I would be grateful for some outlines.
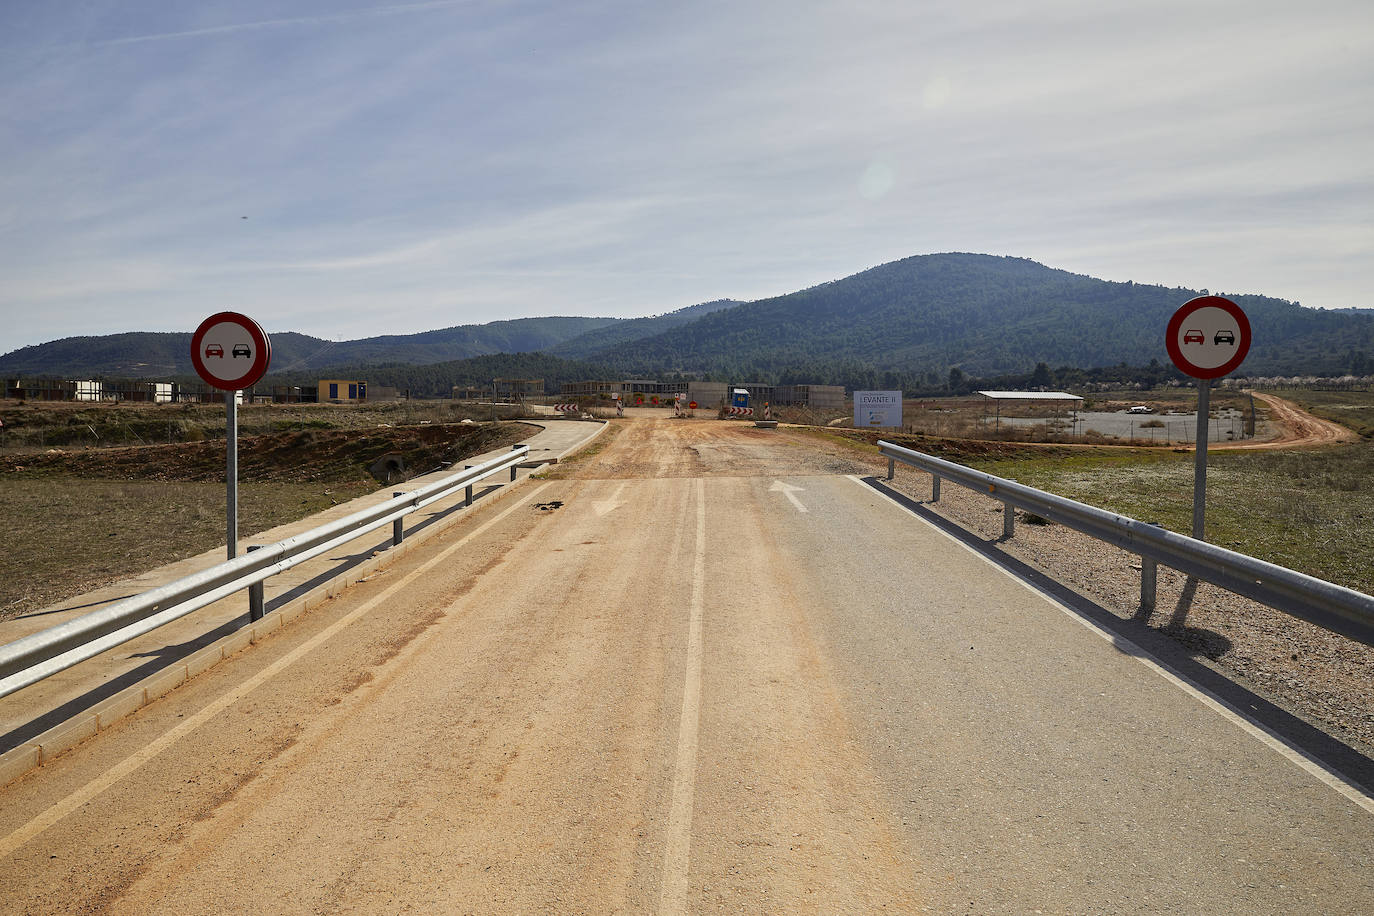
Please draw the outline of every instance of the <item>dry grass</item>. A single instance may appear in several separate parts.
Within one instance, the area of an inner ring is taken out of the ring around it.
[[[165,404],[38,402],[0,401],[0,418],[5,425],[0,437],[0,450],[27,450],[54,447],[101,447],[170,444],[225,438],[225,408],[218,404]],[[238,411],[239,436],[248,436],[297,431],[346,430],[453,423],[464,419],[491,420],[491,408],[458,401],[404,401],[362,405],[242,405]],[[498,407],[502,419],[510,419],[520,412],[515,407],[502,405]]]
[[[205,441],[120,448],[6,450],[0,454],[0,516],[6,520],[7,549],[0,553],[0,618],[36,610],[92,589],[222,545],[225,532],[224,442]],[[376,490],[380,484],[367,469],[383,455],[400,456],[408,474],[422,474],[528,437],[531,428],[522,424],[456,424],[456,412],[446,409],[433,412],[447,427],[405,408],[371,413],[371,419],[421,419],[422,425],[362,422],[364,414],[344,408],[308,408],[300,415],[263,408],[257,418],[279,427],[285,416],[344,419],[362,424],[350,430],[316,427],[270,434],[244,432],[239,441],[239,520],[242,539]],[[75,416],[96,416],[79,408],[42,411],[52,429]],[[99,406],[106,424],[125,423],[140,413]]]
[[[1232,549],[1367,593],[1374,593],[1374,539],[1368,535],[1374,519],[1374,442],[1325,449],[1215,452],[1208,457],[1206,539]],[[1138,519],[1158,522],[1173,531],[1190,534],[1194,464],[1192,454],[1122,454],[967,462],[983,470]]]
[[[201,553],[225,542],[225,489],[224,484],[136,480],[114,481],[53,476],[38,480],[0,479],[0,517],[6,518],[6,549],[0,552],[0,619],[36,610],[139,572]],[[240,485],[239,518],[242,539],[372,491],[376,483],[356,481],[327,483],[246,483]]]

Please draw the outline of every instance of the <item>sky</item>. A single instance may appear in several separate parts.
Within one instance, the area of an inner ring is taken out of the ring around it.
[[[0,352],[72,335],[191,330],[216,311],[243,311],[269,331],[348,339],[539,315],[645,316],[719,298],[754,299],[787,293],[911,255],[958,251],[1017,256],[1103,279],[1275,296],[1316,307],[1374,306],[1374,4],[1368,0],[1117,2],[1080,0],[588,1],[456,0],[402,3],[238,0],[8,0],[0,5]]]

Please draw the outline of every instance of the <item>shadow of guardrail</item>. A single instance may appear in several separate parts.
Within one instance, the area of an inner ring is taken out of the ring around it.
[[[1312,757],[1369,793],[1374,795],[1374,759],[1234,680],[1223,671],[1203,661],[1218,644],[1215,639],[1230,643],[1222,634],[1177,625],[1189,604],[1181,603],[1164,629],[1151,628],[1139,610],[1124,618],[1001,549],[1002,535],[987,540],[933,511],[928,504],[892,489],[878,476],[860,478],[866,485],[1092,624],[1109,636],[1113,646],[1125,655],[1147,658],[1308,756]],[[1180,602],[1192,600],[1188,594]]]

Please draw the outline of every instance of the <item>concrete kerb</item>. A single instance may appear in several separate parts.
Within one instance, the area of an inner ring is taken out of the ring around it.
[[[456,507],[445,516],[406,537],[402,543],[375,553],[372,557],[319,584],[258,620],[217,640],[195,654],[119,692],[96,706],[52,727],[35,738],[0,755],[0,788],[6,785],[130,715],[226,659],[256,644],[261,638],[337,596],[353,584],[368,578],[467,517],[472,507]],[[548,464],[543,464],[515,481],[504,483],[493,493],[483,498],[477,505],[486,506],[503,500]],[[598,430],[558,455],[558,461],[586,447],[605,430],[609,421],[598,421]]]

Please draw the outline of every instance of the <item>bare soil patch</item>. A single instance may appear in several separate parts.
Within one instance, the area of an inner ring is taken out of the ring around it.
[[[0,618],[26,614],[140,572],[201,553],[224,542],[225,494],[225,442],[221,440],[114,448],[53,449],[0,455],[0,517],[7,519],[7,550],[0,552]],[[387,476],[369,471],[378,459],[391,457],[391,484],[527,438],[531,428],[520,423],[377,427],[367,430],[309,430],[242,437],[239,442],[239,511],[241,536],[246,538],[366,494],[388,483]]]

